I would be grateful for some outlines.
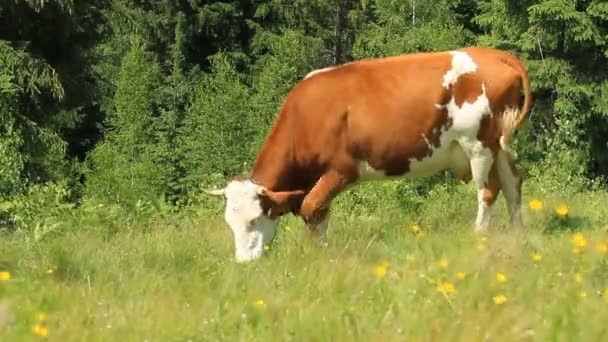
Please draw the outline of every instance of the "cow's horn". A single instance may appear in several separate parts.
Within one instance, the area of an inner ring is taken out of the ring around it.
[[[206,193],[211,195],[218,196],[224,196],[225,194],[225,188],[221,188],[223,189],[209,190],[207,190]]]

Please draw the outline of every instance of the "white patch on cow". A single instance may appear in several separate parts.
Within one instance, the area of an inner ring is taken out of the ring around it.
[[[452,57],[452,68],[444,75],[443,80],[443,87],[448,88],[456,83],[459,77],[464,74],[469,73],[475,72],[477,70],[477,66],[471,57],[467,53],[460,51],[451,51]]]
[[[384,171],[375,169],[367,162],[365,161],[361,161],[359,167],[359,180],[361,181],[365,181],[380,180],[386,178],[385,173]]]
[[[313,71],[308,73],[304,78],[305,79],[307,79],[317,74],[331,70],[337,68],[334,66],[330,67],[328,67],[316,70]]]
[[[431,175],[443,169],[449,168],[453,168],[457,170],[466,170],[470,159],[473,155],[477,154],[480,144],[477,144],[477,135],[482,118],[491,113],[489,103],[484,86],[482,86],[482,92],[475,102],[471,103],[464,102],[459,108],[453,97],[448,104],[436,106],[446,109],[449,117],[452,121],[452,126],[448,129],[441,128],[441,133],[438,147],[430,146],[433,154],[420,160],[414,158],[410,159],[410,171],[406,176],[409,178]]]
[[[264,215],[258,193],[260,186],[255,184],[248,180],[243,181],[233,181],[228,184],[225,191],[225,195],[227,200],[224,217],[233,233],[235,244],[235,254],[237,262],[246,262],[256,259],[264,254],[264,246],[270,242],[274,236],[279,219],[272,220]]]

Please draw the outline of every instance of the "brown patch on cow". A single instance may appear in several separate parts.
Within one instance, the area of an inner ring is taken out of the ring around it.
[[[470,103],[476,102],[479,96],[483,94],[482,83],[477,73],[468,73],[460,76],[454,86],[453,85],[452,93],[455,102],[458,107],[461,108],[465,102]]]
[[[498,123],[494,115],[489,114],[482,117],[477,135],[477,139],[481,142],[483,147],[488,148],[492,148],[499,145],[500,129],[499,131]]]
[[[501,184],[497,168],[497,164],[495,160],[491,168],[488,176],[488,180],[485,185],[483,190],[482,199],[487,205],[492,205],[495,201],[501,189]]]
[[[447,109],[443,108],[439,109],[436,108],[432,115],[432,125],[428,126],[420,135],[419,139],[412,144],[397,152],[397,153],[385,155],[383,159],[369,165],[377,169],[384,170],[386,176],[400,176],[406,174],[410,171],[410,161],[414,159],[421,161],[425,158],[432,156],[433,152],[432,146],[436,148],[440,146],[440,140],[442,133],[453,126],[453,119],[449,117]]]

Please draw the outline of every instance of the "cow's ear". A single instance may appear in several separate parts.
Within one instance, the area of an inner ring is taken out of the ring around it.
[[[298,209],[306,194],[303,190],[283,191],[272,191],[262,187],[258,191],[258,195],[262,198],[263,208],[266,215],[271,217],[275,217],[283,215],[291,211]]]

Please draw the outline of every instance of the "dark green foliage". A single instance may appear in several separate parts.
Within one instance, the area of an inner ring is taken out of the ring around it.
[[[50,189],[66,191],[65,201],[82,203],[82,195],[132,208],[144,203],[201,203],[200,189],[217,185],[236,174],[249,171],[288,91],[311,70],[352,60],[422,51],[439,51],[477,44],[510,50],[523,59],[529,69],[534,93],[534,107],[528,121],[518,130],[515,141],[521,164],[528,175],[540,179],[547,189],[558,189],[566,182],[579,189],[588,185],[587,180],[608,175],[608,3],[600,0],[486,0],[482,1],[304,0],[217,1],[207,0],[173,1],[162,0],[26,1],[9,0],[0,5],[0,194],[3,218],[19,225],[27,224],[17,217],[28,207],[26,198]],[[392,183],[349,192],[341,205],[356,208],[369,205],[369,201],[390,194],[399,207],[417,211],[427,193],[440,189],[451,191],[448,173],[423,180]]]
[[[162,196],[167,188],[171,167],[166,158],[168,146],[165,133],[173,127],[166,127],[173,123],[166,118],[166,112],[162,111],[158,95],[162,85],[162,79],[159,67],[147,54],[141,45],[135,43],[124,59],[118,75],[115,103],[115,110],[107,120],[107,129],[104,141],[98,145],[91,155],[91,169],[87,183],[87,193],[103,199],[131,205],[142,199],[155,199]]]
[[[527,153],[522,155],[525,159],[545,157],[544,168],[560,174],[551,175],[557,188],[564,178],[580,176],[596,176],[608,174],[608,165],[606,161],[606,81],[608,77],[608,53],[608,19],[605,1],[570,1],[566,0],[522,1],[488,0],[479,5],[481,12],[476,20],[486,33],[480,36],[480,42],[485,45],[507,48],[516,52],[525,60],[529,69],[535,94],[535,106],[530,120],[534,134],[529,134],[529,143],[537,146],[532,149],[526,148]],[[536,169],[535,174],[541,175],[544,171]]]

